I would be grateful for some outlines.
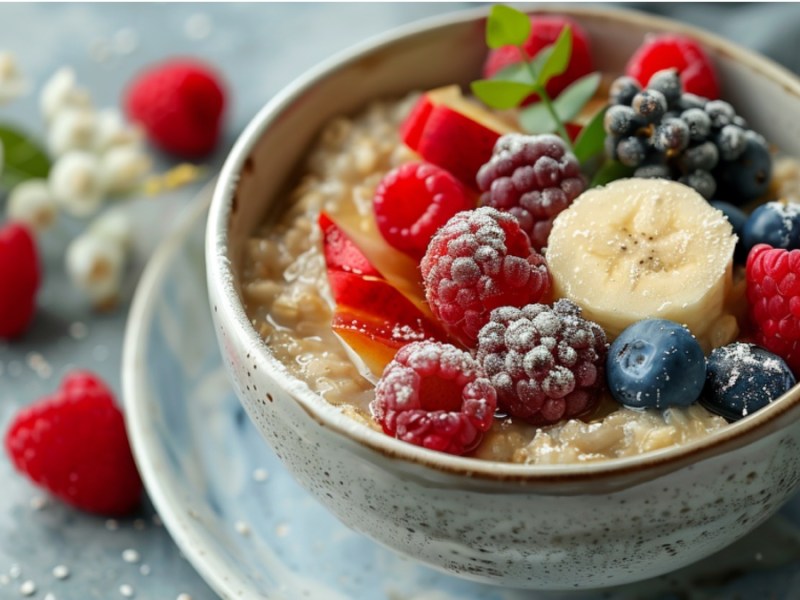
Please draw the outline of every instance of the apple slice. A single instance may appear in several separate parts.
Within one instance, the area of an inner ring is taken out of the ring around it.
[[[323,249],[327,270],[340,270],[373,277],[382,278],[381,274],[357,246],[325,212],[321,212],[318,219],[318,223],[323,237]]]
[[[513,127],[479,105],[463,97],[458,86],[454,85],[429,91],[422,96],[401,127],[400,131],[403,142],[427,161],[447,170],[472,189],[477,189],[475,178],[478,170],[491,156],[495,142],[503,134],[516,131]]]

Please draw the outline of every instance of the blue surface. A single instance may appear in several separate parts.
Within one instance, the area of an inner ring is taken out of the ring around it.
[[[89,87],[99,107],[115,105],[133,74],[143,65],[174,54],[191,54],[211,60],[224,74],[233,93],[224,143],[209,161],[210,172],[217,168],[236,134],[269,97],[303,71],[334,52],[394,26],[426,16],[455,10],[464,4],[368,4],[174,5],[0,4],[0,50],[12,50],[33,85],[33,94],[10,106],[0,108],[0,122],[11,121],[41,135],[44,129],[38,114],[37,93],[46,78],[60,66],[73,65],[82,84]],[[170,600],[185,591],[195,600],[215,597],[182,557],[163,528],[154,523],[151,508],[111,529],[105,520],[87,516],[53,503],[37,510],[41,494],[14,473],[3,455],[0,464],[3,492],[0,496],[0,598],[19,598],[19,584],[29,578],[37,584],[36,599],[51,591],[58,600],[120,598],[119,585],[131,585],[138,599]],[[67,241],[82,225],[66,221],[43,243],[46,277],[34,326],[25,338],[13,344],[0,343],[0,428],[4,429],[16,409],[53,390],[62,374],[74,365],[96,370],[118,390],[122,332],[129,300],[143,263],[179,211],[199,190],[199,184],[158,199],[134,201],[134,224],[137,235],[135,259],[126,280],[122,306],[110,314],[94,314],[66,281],[61,263]],[[751,4],[738,6],[647,5],[646,9],[679,16],[779,59],[792,69],[800,69],[797,35],[800,25],[799,6]],[[800,588],[797,558],[750,576],[765,592],[752,597],[792,598],[790,590]],[[797,501],[781,512],[786,521],[771,521],[776,535],[795,536],[800,517]],[[187,26],[197,14],[208,16],[210,30],[203,40],[187,35]],[[729,598],[739,579],[734,578],[721,592],[707,585],[705,598]],[[47,378],[33,371],[36,357],[30,353],[40,353],[53,371]],[[121,551],[133,547],[142,557],[138,565],[122,561]],[[71,577],[61,582],[52,575],[53,566],[62,564],[70,568]],[[340,550],[355,554],[364,550],[361,540],[351,539]],[[761,564],[771,564],[771,548],[765,548]],[[291,564],[302,565],[302,550],[297,550]],[[86,336],[73,326],[74,322],[86,325]],[[161,156],[159,167],[169,166],[169,160]],[[148,576],[139,571],[146,564],[150,570]]]

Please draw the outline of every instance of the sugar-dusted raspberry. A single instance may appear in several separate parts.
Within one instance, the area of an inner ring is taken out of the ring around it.
[[[386,433],[406,442],[443,452],[460,455],[474,449],[491,426],[496,406],[496,393],[478,363],[466,352],[448,344],[426,341],[412,343],[402,347],[386,368],[375,389],[375,399],[369,408]]]
[[[475,206],[475,197],[453,175],[438,166],[423,162],[415,162],[402,165],[386,174],[376,189],[373,205],[377,225],[384,239],[392,246],[418,260],[422,257],[434,233],[454,215]]]
[[[751,320],[755,327],[755,342],[784,359],[795,374],[800,374],[800,250],[775,249],[765,244],[759,244],[752,248],[748,256],[746,268],[747,295]]]
[[[475,346],[478,332],[489,319],[490,311],[500,306],[523,306],[530,303],[547,301],[550,293],[551,279],[543,257],[531,247],[529,240],[514,217],[489,206],[457,214],[442,227],[433,238],[420,264],[428,302],[434,314],[443,324],[449,334],[471,348]]]
[[[478,170],[477,181],[482,193],[481,205],[490,206],[510,213],[518,219],[522,228],[528,235],[534,248],[539,251],[545,246],[555,217],[570,204],[585,188],[585,182],[581,176],[579,164],[574,154],[568,151],[564,143],[559,137],[550,134],[531,136],[520,134],[507,134],[498,139],[491,160]]]
[[[581,309],[571,301],[563,299],[557,301],[552,308],[543,304],[532,304],[522,308],[502,307],[492,311],[490,322],[479,332],[477,360],[484,368],[498,394],[498,406],[513,416],[537,425],[545,425],[586,414],[598,404],[605,381],[604,374],[607,346],[606,335],[599,325],[581,318]]]

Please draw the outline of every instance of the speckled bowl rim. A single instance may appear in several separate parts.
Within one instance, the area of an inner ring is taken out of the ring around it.
[[[561,465],[525,465],[446,455],[402,442],[358,423],[314,393],[308,385],[295,377],[273,356],[248,319],[236,288],[231,262],[227,255],[228,225],[238,175],[253,148],[271,122],[319,80],[360,59],[366,54],[409,37],[434,29],[485,18],[488,6],[426,19],[377,36],[334,56],[308,71],[285,88],[261,109],[238,138],[223,166],[213,197],[206,229],[206,254],[208,283],[225,301],[216,306],[218,319],[249,348],[258,349],[270,367],[272,376],[318,424],[389,458],[419,464],[443,473],[491,481],[511,481],[538,485],[557,482],[578,482],[617,477],[639,483],[742,446],[782,429],[800,418],[800,384],[751,416],[697,441],[636,456],[584,463]],[[534,12],[550,12],[628,23],[641,29],[677,31],[692,36],[706,46],[777,82],[787,91],[800,98],[800,81],[786,69],[769,60],[706,31],[673,20],[624,9],[580,8],[560,5],[531,7]]]

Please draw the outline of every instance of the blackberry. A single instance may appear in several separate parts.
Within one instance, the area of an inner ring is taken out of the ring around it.
[[[680,156],[678,160],[678,164],[683,172],[691,172],[697,170],[711,171],[717,166],[719,159],[719,151],[716,144],[707,141],[697,145],[687,148]]]
[[[616,151],[617,158],[623,165],[631,167],[637,167],[644,161],[647,155],[647,150],[646,143],[640,138],[631,136],[624,138],[617,144]]]
[[[606,132],[612,135],[625,136],[634,134],[643,124],[641,119],[630,106],[616,105],[609,107],[604,117],[604,127]]]
[[[711,119],[705,111],[699,108],[691,108],[681,112],[680,118],[688,125],[690,136],[691,142],[700,142],[707,139],[711,131]]]
[[[714,100],[706,103],[704,109],[710,117],[713,128],[720,129],[726,125],[731,124],[736,114],[732,106],[727,102],[720,100]]]
[[[631,77],[626,76],[622,76],[613,81],[609,89],[609,101],[611,105],[619,105],[630,106],[633,99],[641,90],[641,86],[637,80]]]
[[[747,145],[745,130],[736,125],[730,124],[722,127],[715,137],[714,141],[719,150],[720,155],[724,161],[733,161],[739,158],[744,151]]]
[[[646,122],[651,123],[659,122],[668,108],[667,100],[660,91],[646,89],[634,96],[631,105],[636,114]]]
[[[684,93],[676,105],[683,110],[694,108],[704,109],[709,100],[691,93]]]
[[[647,89],[660,92],[666,99],[668,106],[673,106],[678,102],[682,94],[682,86],[677,69],[672,68],[656,72],[650,79],[647,85]]]
[[[650,178],[671,179],[671,169],[666,164],[660,163],[654,163],[652,164],[645,164],[637,168],[634,173],[634,177],[645,178]]]
[[[701,170],[696,170],[679,178],[679,182],[693,188],[708,201],[713,197],[717,189],[717,183],[713,175],[707,171]]]
[[[720,162],[714,172],[720,192],[717,197],[739,206],[759,197],[767,191],[772,173],[772,162],[769,150],[763,137],[749,129],[745,134],[746,145],[744,151],[736,160]]]
[[[681,152],[688,147],[690,139],[690,131],[688,126],[682,119],[665,119],[656,129],[653,140],[653,145],[657,150],[674,155]]]

